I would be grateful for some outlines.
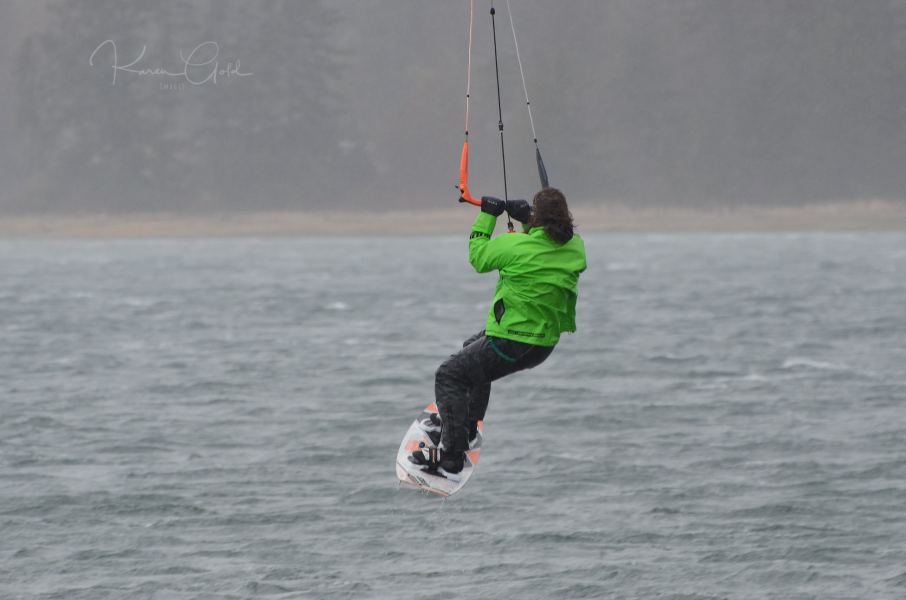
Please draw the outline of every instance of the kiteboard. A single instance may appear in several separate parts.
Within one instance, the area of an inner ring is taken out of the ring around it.
[[[430,458],[438,451],[439,435],[438,407],[432,403],[425,408],[409,427],[399,447],[396,462],[396,474],[402,484],[413,487],[422,491],[444,497],[454,494],[464,486],[473,473],[480,456],[480,450],[483,434],[483,421],[478,421],[478,433],[470,443],[470,447],[467,451],[463,470],[457,474],[456,480],[448,478],[441,473],[412,459],[412,454],[420,451],[426,460]]]

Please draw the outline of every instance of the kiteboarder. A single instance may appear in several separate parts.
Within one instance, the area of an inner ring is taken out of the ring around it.
[[[491,382],[515,372],[536,367],[549,357],[563,332],[574,332],[578,278],[586,267],[584,242],[574,231],[575,226],[563,192],[550,186],[538,141],[509,3],[507,7],[535,149],[535,157],[542,189],[535,196],[531,205],[524,200],[509,200],[508,193],[495,18],[493,1],[490,9],[495,66],[504,199],[484,195],[480,201],[472,196],[468,186],[473,1],[470,6],[465,125],[465,136],[460,159],[459,200],[482,208],[473,224],[469,242],[469,261],[478,273],[499,271],[499,278],[484,329],[465,341],[462,349],[442,363],[435,373],[435,402],[438,412],[426,411],[429,415],[419,426],[429,437],[433,447],[422,442],[408,460],[430,472],[458,482],[467,458],[466,453],[479,436],[479,422],[483,421],[489,400]],[[508,213],[507,224],[509,233],[492,238],[497,219],[504,211]],[[515,233],[512,218],[523,224],[523,232]]]
[[[536,367],[549,357],[563,332],[574,332],[578,278],[586,267],[584,241],[574,231],[574,223],[564,195],[556,188],[544,188],[536,195],[531,206],[524,200],[504,200],[486,196],[481,198],[481,211],[474,222],[469,241],[469,261],[478,273],[499,271],[499,278],[484,329],[465,341],[462,349],[445,360],[435,372],[435,401],[440,415],[432,414],[433,420],[422,425],[424,429],[440,439],[440,451],[436,464],[430,464],[421,451],[413,454],[413,462],[419,462],[455,481],[464,464],[464,454],[478,433],[477,423],[485,418],[492,382],[517,371]],[[504,211],[523,224],[523,232],[502,234],[492,238],[497,219]]]

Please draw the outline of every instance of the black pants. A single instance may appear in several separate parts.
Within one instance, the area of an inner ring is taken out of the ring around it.
[[[468,450],[469,430],[470,424],[484,419],[490,396],[491,382],[517,371],[532,368],[542,363],[552,352],[554,348],[522,343],[506,339],[488,337],[483,330],[465,341],[461,350],[444,361],[436,371],[435,382],[435,399],[442,423],[442,443],[445,450],[453,452]]]

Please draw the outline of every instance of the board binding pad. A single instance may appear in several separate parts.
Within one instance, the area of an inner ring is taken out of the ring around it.
[[[466,455],[463,469],[459,474],[459,481],[454,481],[423,465],[416,464],[409,460],[411,453],[437,448],[422,424],[430,421],[431,415],[439,413],[436,404],[432,403],[425,408],[409,427],[401,443],[397,454],[396,467],[397,477],[401,483],[438,496],[447,497],[459,491],[466,483],[471,476],[480,457],[480,450],[483,433],[483,421],[478,421],[478,435],[471,443]]]

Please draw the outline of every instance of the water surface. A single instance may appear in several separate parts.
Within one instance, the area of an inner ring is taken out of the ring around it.
[[[32,599],[193,598],[509,598],[906,598],[906,236],[894,234],[588,236],[589,268],[581,282],[577,335],[567,336],[545,365],[494,384],[481,466],[463,492],[445,501],[396,487],[393,463],[398,442],[416,412],[433,397],[433,369],[484,321],[496,277],[471,272],[462,238],[272,240],[0,241],[0,597]]]

